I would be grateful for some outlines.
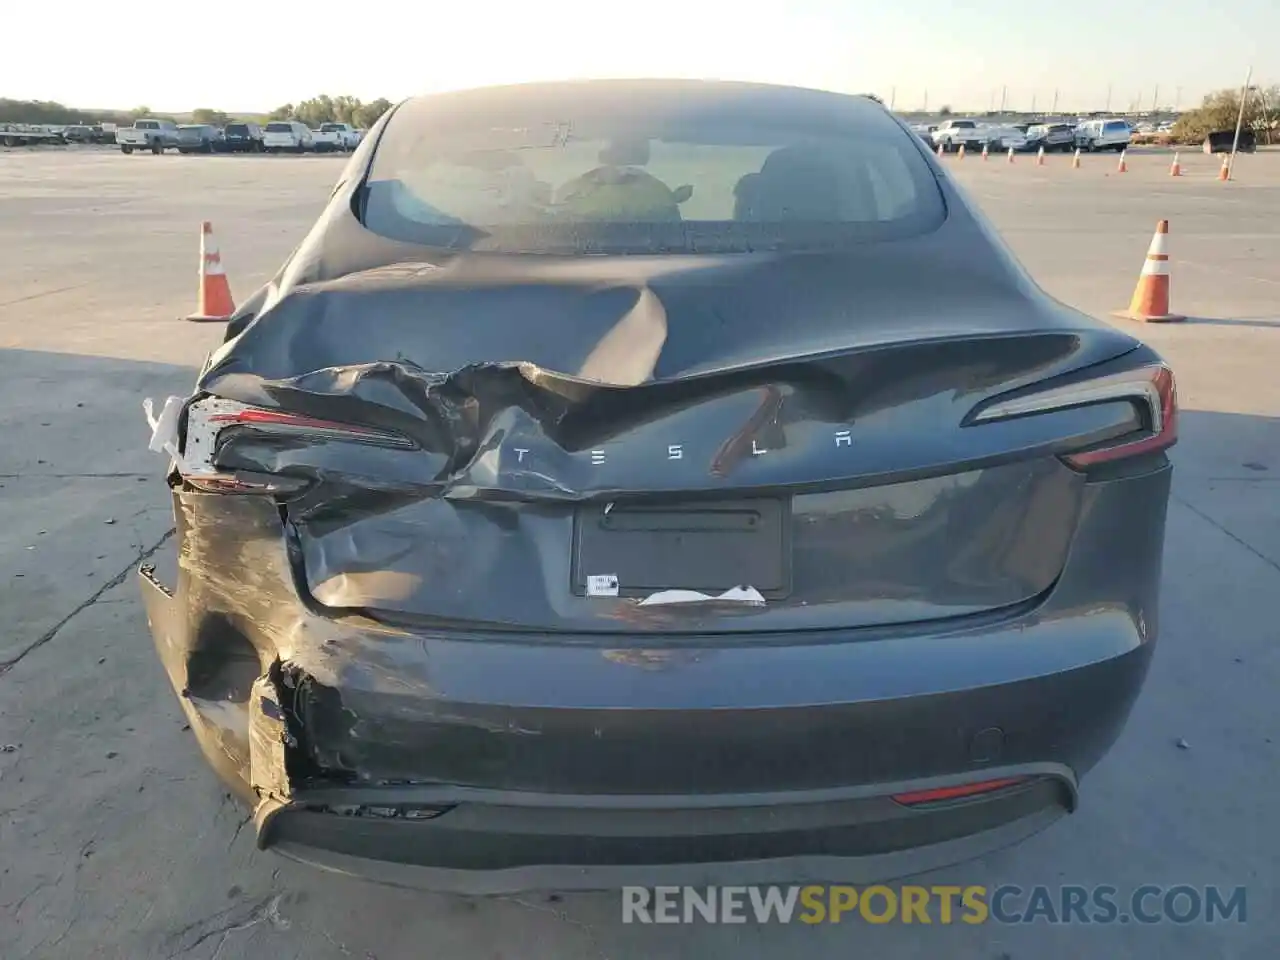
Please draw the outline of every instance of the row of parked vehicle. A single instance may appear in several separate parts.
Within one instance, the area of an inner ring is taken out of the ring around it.
[[[103,144],[114,143],[116,126],[110,123],[87,125],[81,124],[65,125],[0,123],[0,145],[14,147],[41,144],[53,144],[84,143]]]
[[[296,120],[272,121],[262,125],[252,122],[233,122],[221,127],[213,124],[177,124],[172,120],[160,118],[144,118],[136,121],[132,127],[121,127],[116,130],[115,139],[123,153],[130,154],[137,150],[159,154],[171,148],[181,153],[262,153],[349,152],[358,145],[365,132],[346,123],[323,123],[317,131]]]
[[[1078,121],[1050,121],[1033,124],[995,124],[966,119],[950,119],[937,126],[918,126],[913,129],[935,148],[941,147],[944,152],[956,150],[963,144],[967,150],[987,148],[996,150],[1037,151],[1042,148],[1047,152],[1056,150],[1067,151],[1078,149],[1086,151],[1109,150],[1122,150],[1130,145],[1134,130],[1126,120],[1118,118]]]

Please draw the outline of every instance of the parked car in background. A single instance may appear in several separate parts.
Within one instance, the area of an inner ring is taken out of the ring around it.
[[[331,151],[340,151],[347,152],[354,149],[360,140],[354,127],[346,123],[331,122],[322,124],[318,130],[313,135],[316,152]]]
[[[982,142],[991,150],[1005,151],[1012,149],[1016,152],[1027,149],[1028,138],[1024,131],[1013,125],[991,125],[982,129]]]
[[[1178,416],[1173,372],[1136,334],[1078,312],[1035,286],[966,196],[887,109],[865,97],[758,84],[659,80],[536,84],[415,97],[384,117],[298,248],[228,322],[224,343],[155,427],[177,529],[170,544],[138,573],[158,657],[193,738],[250,816],[256,846],[344,873],[474,893],[615,886],[630,866],[680,885],[727,872],[782,881],[812,877],[816,856],[851,858],[837,869],[881,879],[922,872],[1010,845],[1078,808],[1083,781],[1123,730],[1158,644],[1161,564]],[[574,150],[546,131],[573,130]]]
[[[270,153],[284,151],[300,153],[313,150],[315,141],[313,131],[303,123],[296,121],[272,121],[265,126],[263,139],[265,150]]]
[[[1037,150],[1043,147],[1046,152],[1058,151],[1069,151],[1075,148],[1075,133],[1074,126],[1066,123],[1053,123],[1033,125],[1029,126],[1026,133],[1026,149]]]
[[[249,122],[231,122],[226,125],[223,131],[225,143],[225,149],[229,152],[263,152],[265,148],[263,130],[257,123]]]
[[[1084,151],[1116,150],[1121,151],[1128,147],[1132,140],[1133,130],[1125,119],[1112,119],[1093,119],[1082,124],[1075,130],[1075,145]]]
[[[118,128],[116,132],[116,140],[123,154],[130,154],[135,150],[148,150],[154,154],[160,154],[169,148],[176,148],[178,144],[178,126],[173,120],[162,118],[146,118],[137,120],[131,127]]]
[[[94,130],[91,126],[85,125],[69,125],[61,130],[61,137],[67,143],[75,143],[86,144],[95,142]]]
[[[190,124],[178,126],[178,152],[185,154],[198,152],[203,153],[222,152],[225,142],[222,130],[214,125],[206,124]]]
[[[963,144],[969,149],[980,148],[983,142],[979,124],[975,121],[970,119],[946,120],[931,133],[932,142],[935,147],[941,146],[944,152],[953,151]]]
[[[914,124],[910,126],[912,130],[922,141],[934,147],[932,136],[936,128],[934,125],[918,124]]]

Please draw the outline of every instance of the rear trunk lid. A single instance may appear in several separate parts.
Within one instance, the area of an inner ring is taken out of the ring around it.
[[[577,259],[464,257],[444,265],[404,264],[299,288],[281,299],[214,357],[200,388],[219,399],[382,431],[403,444],[243,424],[220,435],[211,461],[222,470],[288,477],[305,486],[284,505],[302,587],[321,608],[429,628],[543,634],[747,633],[894,625],[1019,610],[1050,589],[1066,561],[1085,481],[1054,454],[1061,446],[1133,431],[1133,407],[1107,404],[977,426],[966,419],[987,398],[1119,356],[1135,345],[1120,333],[1081,325],[1009,282],[935,261],[913,262],[909,243],[860,253],[857,270],[837,255]],[[927,286],[914,283],[915,269],[934,273]]]

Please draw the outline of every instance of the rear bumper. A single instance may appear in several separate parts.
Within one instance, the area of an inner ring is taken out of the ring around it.
[[[985,798],[935,804],[929,809],[912,810],[891,800],[886,793],[938,786],[955,778],[789,795],[748,795],[705,797],[558,797],[434,788],[339,789],[306,793],[288,807],[265,811],[257,818],[259,843],[295,860],[338,872],[401,885],[479,895],[534,889],[601,889],[629,885],[737,883],[825,880],[848,882],[885,881],[977,857],[1040,831],[1075,806],[1076,784],[1071,771],[1054,763],[1002,769],[1003,774],[1028,777],[1023,783]],[[384,818],[367,812],[391,800],[446,810],[432,819]]]
[[[903,875],[968,858],[1019,839],[1075,807],[1076,781],[1105,754],[1122,729],[1146,675],[1154,645],[1168,467],[1152,473],[1096,485],[1063,575],[1039,607],[981,621],[882,631],[824,631],[666,646],[656,637],[570,643],[403,631],[362,620],[325,617],[301,603],[277,509],[269,501],[180,491],[175,503],[182,560],[172,592],[145,568],[140,581],[158,653],[208,761],[254,812],[259,844],[329,868],[440,888],[485,890],[603,885],[657,871],[665,884],[677,876],[808,876],[827,863],[841,879]],[[1012,775],[1036,778],[1004,793],[907,811],[888,797],[895,792]]]

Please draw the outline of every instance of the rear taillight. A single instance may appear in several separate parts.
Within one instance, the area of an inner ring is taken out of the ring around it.
[[[1175,378],[1171,369],[1163,363],[1158,363],[996,402],[973,417],[973,423],[990,422],[1099,404],[1126,401],[1138,406],[1144,426],[1133,434],[1092,447],[1063,454],[1063,459],[1074,467],[1083,468],[1165,450],[1176,444],[1178,414]]]
[[[333,440],[407,449],[414,448],[412,440],[393,433],[361,426],[265,409],[244,407],[237,411],[215,413],[208,416],[208,422],[215,426],[217,432],[233,427],[246,427],[273,434],[299,436],[317,440]]]
[[[353,424],[249,406],[235,401],[210,398],[194,402],[188,407],[185,441],[178,463],[183,479],[192,486],[207,492],[277,494],[295,493],[307,485],[300,479],[239,471],[227,471],[215,466],[214,459],[221,437],[230,431],[247,432],[265,436],[287,437],[319,443],[338,442],[407,450],[416,449],[415,441],[394,432]]]

